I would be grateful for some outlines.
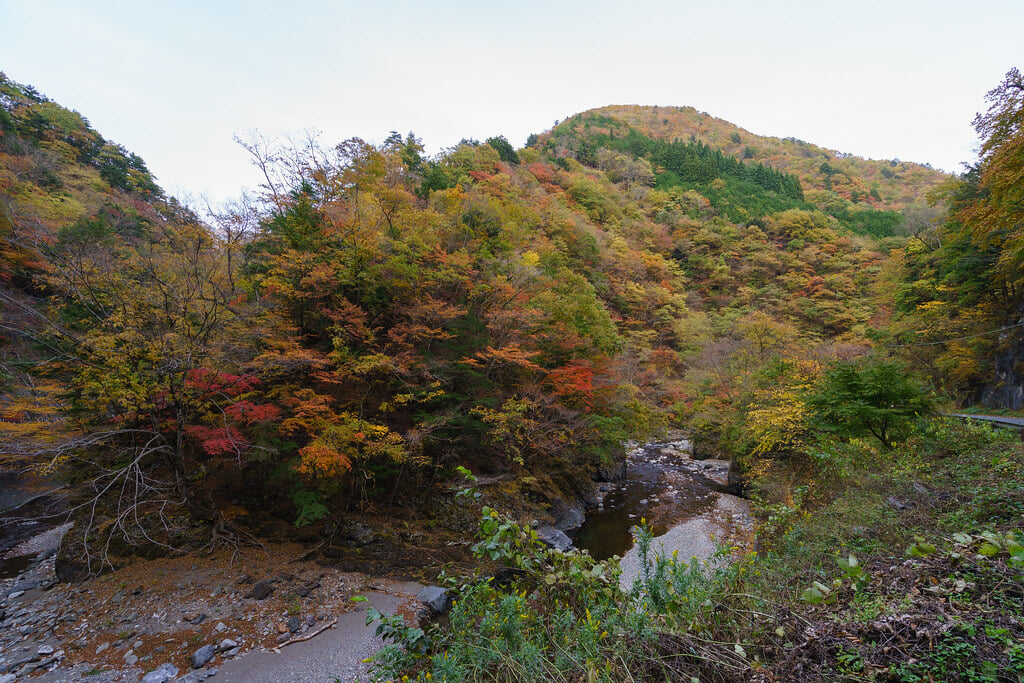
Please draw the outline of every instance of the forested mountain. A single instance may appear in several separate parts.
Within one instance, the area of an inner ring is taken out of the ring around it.
[[[730,157],[758,162],[776,170],[796,176],[800,180],[809,201],[824,205],[838,197],[856,203],[864,203],[876,208],[901,210],[909,206],[924,203],[927,192],[945,179],[946,174],[924,165],[898,160],[868,160],[838,151],[828,149],[791,137],[781,139],[758,135],[691,107],[608,106],[588,111],[566,120],[561,126],[594,125],[603,120],[608,130],[620,131],[627,126],[650,138],[665,142],[696,140]]]
[[[914,311],[902,270],[938,219],[923,197],[951,177],[913,163],[865,161],[791,139],[763,138],[688,108],[608,107],[571,117],[517,151],[502,137],[462,143],[430,159],[413,133],[373,145],[356,138],[331,146],[287,148],[257,137],[243,143],[268,180],[255,200],[202,221],[160,191],[141,160],[93,131],[84,118],[5,78],[0,84],[0,243],[2,250],[5,460],[55,468],[96,491],[134,491],[106,502],[104,533],[142,538],[129,528],[146,511],[176,530],[202,520],[223,537],[282,518],[303,526],[360,513],[406,510],[415,518],[436,516],[456,466],[507,478],[501,492],[508,507],[543,515],[552,500],[573,498],[622,461],[622,442],[673,427],[690,428],[709,448],[733,457],[771,458],[799,447],[808,430],[803,394],[830,359],[858,357],[892,336],[891,310]]]

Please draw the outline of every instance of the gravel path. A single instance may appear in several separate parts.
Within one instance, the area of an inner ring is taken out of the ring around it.
[[[282,648],[278,651],[256,652],[222,664],[215,679],[217,683],[318,683],[368,681],[370,664],[362,662],[381,647],[382,643],[374,634],[375,627],[366,625],[366,610],[358,610],[341,615],[336,625],[309,640]],[[375,591],[364,593],[374,607],[385,614],[395,614],[403,604],[415,599],[416,584],[397,584],[388,593]]]

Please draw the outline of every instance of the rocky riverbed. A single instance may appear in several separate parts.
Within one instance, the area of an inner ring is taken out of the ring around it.
[[[706,559],[713,555],[718,543],[745,547],[750,541],[753,525],[748,502],[730,493],[729,462],[724,460],[697,460],[692,457],[692,445],[686,438],[678,437],[664,441],[634,444],[629,448],[625,475],[620,480],[600,485],[598,504],[589,512],[578,530],[571,532],[577,547],[586,549],[600,560],[617,554],[622,557],[624,581],[631,582],[639,563],[633,545],[632,528],[643,521],[651,527],[656,537],[651,550],[677,551],[684,560],[694,557]]]
[[[47,529],[24,514],[10,518],[0,559],[6,574],[0,581],[0,683],[29,679],[43,681],[89,681],[95,683],[201,681],[214,676],[223,681],[353,681],[367,678],[368,665],[363,661],[381,645],[353,596],[363,595],[381,612],[404,615],[409,623],[421,621],[429,611],[417,596],[421,584],[376,578],[363,573],[338,571],[310,561],[306,545],[279,544],[134,562],[126,567],[79,584],[57,583],[53,560],[66,524]],[[633,445],[624,478],[601,484],[592,509],[574,535],[576,543],[600,557],[622,554],[623,585],[629,587],[640,566],[628,530],[643,518],[655,528],[652,551],[705,559],[714,554],[717,544],[745,545],[752,532],[747,502],[728,494],[728,462],[693,459],[686,439]],[[33,505],[49,505],[42,498]]]
[[[57,584],[53,573],[54,554],[63,528],[57,528],[14,547],[7,553],[30,553],[28,569],[0,583],[0,683],[29,679],[44,681],[89,681],[94,683],[187,681],[193,683],[213,676],[234,681],[351,680],[366,676],[367,666],[363,661],[377,647],[372,628],[366,627],[364,609],[350,598],[365,595],[383,612],[406,614],[410,621],[423,618],[425,607],[416,597],[419,584],[371,578],[363,574],[336,571],[300,560],[304,547],[284,545],[201,556],[194,555],[137,562],[126,568],[80,584]],[[315,646],[317,638],[343,645],[335,657],[325,657]],[[288,677],[288,671],[304,672],[301,678]],[[263,657],[257,664],[248,658]]]

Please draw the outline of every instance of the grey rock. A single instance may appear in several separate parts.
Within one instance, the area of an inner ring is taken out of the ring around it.
[[[306,616],[306,624],[309,626],[313,626],[316,622],[316,617],[311,614]]]
[[[282,644],[290,640],[292,636],[290,632],[286,632],[279,635],[276,639],[276,644]]]
[[[197,669],[206,665],[213,657],[215,653],[215,645],[205,645],[194,652],[191,657],[191,662],[192,668]]]
[[[447,590],[438,586],[425,586],[418,591],[417,595],[417,599],[430,609],[431,613],[436,614],[441,614],[445,612],[449,603],[449,594]]]
[[[177,676],[180,671],[172,663],[165,663],[148,673],[142,678],[141,683],[166,683]]]
[[[15,590],[8,593],[7,598],[12,600],[21,597],[26,592],[23,590]]]
[[[42,580],[28,580],[26,581],[20,581],[9,589],[12,591],[21,591],[23,592],[38,587],[44,583]]]
[[[38,655],[45,656],[53,654],[55,650],[52,646],[48,645],[42,645],[38,647],[37,652]]]
[[[214,630],[218,633],[223,633],[226,629],[227,631],[227,626],[222,622],[219,622],[215,625]]]
[[[297,616],[291,616],[287,621],[287,626],[288,630],[292,633],[297,633],[302,626],[302,620]]]
[[[261,581],[254,584],[252,591],[252,597],[258,600],[263,600],[270,596],[274,591],[274,586],[268,581]]]
[[[217,647],[218,651],[223,652],[237,647],[238,643],[231,639],[224,639]]]
[[[0,683],[14,683],[17,677],[14,673],[10,673],[0,675]]]
[[[237,656],[241,649],[240,646],[226,651],[223,654],[224,657],[232,657]]]
[[[129,666],[134,666],[139,660],[138,656],[132,652],[128,652],[124,657],[125,663]]]
[[[110,647],[111,643],[109,642],[104,642],[97,647],[96,652],[97,655],[100,654]]]
[[[379,534],[370,527],[357,521],[351,520],[347,520],[339,524],[335,533],[337,538],[345,545],[353,547],[363,547],[379,541],[381,538]]]
[[[599,465],[593,476],[594,480],[600,482],[607,482],[619,480],[625,476],[627,468],[627,463],[625,457],[616,457],[609,463]]]
[[[571,503],[567,503],[563,501],[556,501],[553,506],[554,527],[563,531],[575,529],[579,528],[583,524],[585,517],[585,509],[582,503],[578,502]]]
[[[886,500],[888,504],[897,510],[904,510],[909,507],[907,503],[893,496],[889,496]]]
[[[318,582],[311,582],[299,587],[295,591],[296,595],[300,597],[306,597],[315,590],[321,586]]]
[[[537,528],[536,532],[539,540],[551,547],[563,552],[569,550],[572,546],[572,542],[564,532],[549,526]]]

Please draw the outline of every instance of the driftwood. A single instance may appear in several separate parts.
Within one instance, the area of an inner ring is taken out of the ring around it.
[[[291,644],[306,641],[311,639],[329,628],[333,627],[337,622],[337,617],[314,631],[311,632],[303,636],[290,639],[281,644],[280,647],[284,647]]]

